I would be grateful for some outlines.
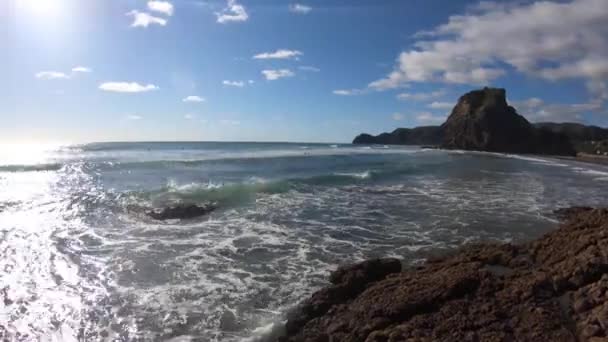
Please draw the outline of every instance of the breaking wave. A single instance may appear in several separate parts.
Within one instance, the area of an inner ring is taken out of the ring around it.
[[[49,163],[45,164],[35,164],[13,165],[0,165],[0,172],[27,172],[50,171],[57,171],[61,169],[63,165],[59,163]]]

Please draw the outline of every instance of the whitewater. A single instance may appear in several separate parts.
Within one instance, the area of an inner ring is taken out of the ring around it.
[[[287,311],[326,283],[328,273],[338,265],[373,257],[398,257],[407,265],[416,265],[431,255],[446,252],[466,243],[484,241],[521,242],[536,238],[555,226],[554,209],[572,205],[606,206],[605,195],[608,191],[608,167],[545,157],[421,149],[415,147],[280,143],[103,143],[21,149],[17,146],[0,148],[0,338],[15,341],[116,341],[161,340],[184,341],[253,341],[284,320]],[[219,209],[206,216],[190,220],[155,221],[146,215],[145,210],[183,203],[205,204],[214,202]]]

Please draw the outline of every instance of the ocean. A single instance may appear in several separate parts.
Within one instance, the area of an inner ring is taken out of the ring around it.
[[[448,251],[467,243],[484,241],[521,242],[536,238],[556,226],[553,209],[574,205],[605,206],[608,189],[608,167],[545,157],[421,149],[413,147],[286,143],[141,143],[101,143],[67,146],[5,146],[0,152],[0,337],[13,341],[159,341],[253,341],[281,323],[287,310],[327,283],[328,273],[338,265],[373,257],[397,257],[412,266],[430,256]],[[180,203],[204,203],[215,202],[219,209],[199,219],[159,221],[148,218],[144,211]]]

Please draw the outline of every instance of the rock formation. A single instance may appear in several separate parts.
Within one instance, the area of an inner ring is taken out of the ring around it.
[[[580,207],[558,212],[566,221],[558,229],[533,242],[521,245],[482,244],[469,246],[451,255],[429,260],[424,265],[401,272],[398,261],[391,259],[372,260],[350,267],[341,268],[331,276],[332,285],[317,292],[289,315],[285,334],[278,341],[547,341],[607,341],[608,335],[608,209],[595,209]]]
[[[513,153],[524,153],[566,155],[575,155],[574,149],[568,138],[563,134],[553,132],[547,129],[537,129],[532,125],[512,107],[507,104],[505,90],[496,88],[485,88],[481,90],[471,91],[461,97],[449,116],[446,122],[441,126],[443,131],[443,140],[441,147],[449,149],[458,149]]]
[[[558,155],[575,155],[575,150],[568,136],[602,136],[602,132],[592,129],[545,123],[537,126],[531,124],[512,107],[507,104],[505,89],[489,88],[472,91],[461,97],[445,123],[440,126],[428,126],[409,129],[400,127],[391,133],[383,133],[377,136],[366,134],[361,134],[354,139],[353,144],[385,144],[408,145],[439,145],[443,148],[512,153],[520,153]]]
[[[157,209],[146,212],[147,215],[154,219],[158,220],[181,219],[190,219],[206,215],[215,210],[217,206],[213,204],[206,204],[201,206],[193,204],[180,204],[175,206],[159,209]]]

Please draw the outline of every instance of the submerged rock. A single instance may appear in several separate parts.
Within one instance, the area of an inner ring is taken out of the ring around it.
[[[180,204],[175,206],[159,209],[157,209],[146,212],[147,215],[154,219],[158,220],[181,219],[190,219],[206,215],[218,208],[215,204],[206,204],[201,206],[193,204]]]
[[[580,208],[562,212],[565,220],[559,229],[533,242],[521,245],[499,244],[479,244],[466,247],[453,254],[427,261],[424,265],[401,272],[397,261],[373,260],[338,270],[330,277],[332,285],[318,291],[288,316],[286,333],[278,341],[559,341],[605,341],[608,337],[608,230],[608,209]]]

